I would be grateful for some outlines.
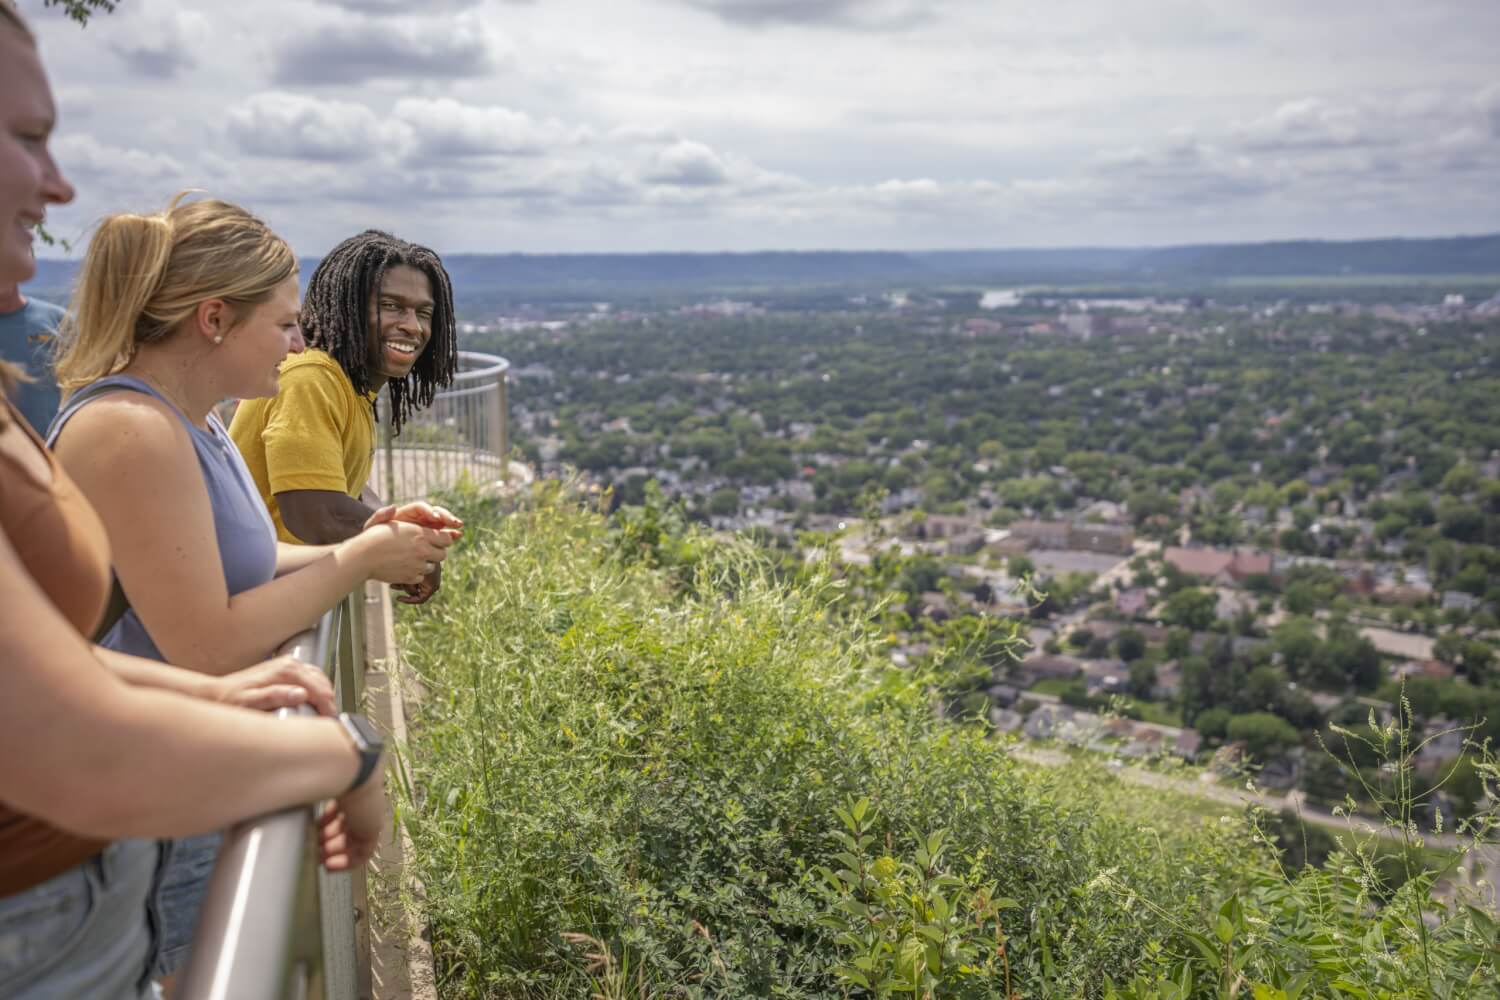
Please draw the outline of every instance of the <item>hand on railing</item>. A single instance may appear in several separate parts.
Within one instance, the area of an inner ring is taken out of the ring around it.
[[[448,527],[434,528],[395,518],[397,507],[383,507],[369,517],[361,534],[345,543],[358,549],[370,577],[392,584],[417,584],[434,571],[446,556],[447,549],[461,534],[461,529]]]
[[[389,520],[408,522],[451,533],[455,540],[461,534],[463,522],[444,507],[420,501],[379,509],[371,518],[369,523],[377,523],[376,518],[384,517]],[[392,586],[403,595],[397,598],[399,602],[411,605],[423,604],[441,588],[441,565],[434,568],[416,583],[397,583]]]
[[[321,862],[328,871],[341,871],[357,868],[369,861],[377,848],[379,835],[385,823],[383,769],[381,765],[364,783],[328,805],[318,817],[318,838]]]
[[[208,698],[234,706],[266,711],[307,705],[322,716],[334,713],[334,691],[331,682],[323,671],[290,655],[281,655],[227,675],[206,678]]]

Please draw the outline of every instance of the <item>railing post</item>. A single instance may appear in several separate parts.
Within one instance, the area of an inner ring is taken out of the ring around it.
[[[394,438],[391,408],[388,395],[385,410],[385,418],[378,422],[381,433],[384,456],[384,498],[387,503],[398,502],[395,486],[396,478],[394,463]]]
[[[508,480],[509,457],[510,447],[508,428],[508,397],[507,368],[502,368],[496,373],[495,418],[498,428],[493,439],[493,445],[500,460],[500,478],[503,483]]]
[[[366,915],[368,903],[363,871],[332,873],[319,869],[318,878],[323,946],[323,968],[327,1000],[365,1000],[370,997],[368,936],[360,933],[356,923]],[[363,679],[363,636],[355,637],[356,617],[362,609],[362,603],[351,593],[334,610],[337,626],[332,677],[338,711],[358,712],[361,708]]]

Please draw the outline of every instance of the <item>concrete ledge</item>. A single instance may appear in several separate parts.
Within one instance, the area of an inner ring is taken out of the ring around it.
[[[422,898],[422,886],[405,871],[404,859],[415,854],[404,827],[398,828],[393,809],[388,805],[386,829],[370,866],[372,959],[371,979],[373,1000],[437,1000],[432,953],[421,914],[405,904],[404,897]],[[408,739],[399,653],[394,634],[394,612],[388,586],[371,581],[366,589],[367,712],[387,735],[390,745],[404,747]],[[388,803],[394,796],[395,755],[388,755]]]

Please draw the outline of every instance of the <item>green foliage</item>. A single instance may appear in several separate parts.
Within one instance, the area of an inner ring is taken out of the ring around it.
[[[1205,631],[1212,627],[1216,619],[1217,598],[1211,590],[1189,587],[1178,591],[1168,598],[1164,611],[1164,620],[1170,625],[1194,631]]]
[[[112,13],[118,4],[118,0],[43,0],[45,7],[61,6],[69,17],[82,26],[86,26],[91,16],[97,13]]]
[[[995,896],[995,884],[980,884],[975,873],[983,869],[982,858],[969,865],[969,878],[952,875],[944,857],[948,838],[945,830],[913,838],[910,860],[885,854],[875,857],[869,799],[848,802],[837,813],[845,828],[831,834],[841,849],[836,856],[839,869],[819,865],[814,872],[814,891],[827,908],[817,921],[835,934],[834,943],[844,961],[834,971],[847,986],[857,987],[880,999],[903,993],[924,997],[988,997],[1003,982],[1003,996],[1012,996],[1005,932],[1000,921],[1001,911],[1021,908],[1017,900]]]
[[[1228,722],[1226,733],[1229,740],[1244,741],[1251,756],[1263,760],[1299,743],[1301,734],[1280,716],[1265,712],[1253,712],[1234,716]]]
[[[1229,893],[1216,912],[1197,926],[1112,878],[1112,889],[1135,899],[1179,931],[1181,949],[1155,978],[1138,974],[1109,986],[1104,995],[1115,1000],[1184,1000],[1196,998],[1272,1000],[1323,997],[1345,1000],[1408,1000],[1412,998],[1493,1000],[1500,995],[1500,927],[1495,916],[1461,896],[1450,904],[1433,898],[1435,880],[1451,872],[1458,855],[1429,850],[1414,821],[1415,812],[1436,789],[1419,790],[1413,782],[1415,756],[1419,749],[1409,724],[1374,725],[1373,718],[1364,733],[1335,729],[1351,742],[1363,744],[1388,782],[1370,791],[1383,837],[1369,836],[1367,819],[1337,838],[1301,828],[1294,815],[1253,819],[1266,841],[1276,843],[1295,874],[1256,873],[1248,889]],[[1494,849],[1495,810],[1465,825],[1460,850]],[[1491,754],[1482,751],[1474,767],[1480,780],[1494,781],[1500,772]],[[1309,864],[1326,852],[1324,865]]]
[[[821,871],[852,871],[840,833],[862,838],[874,859],[890,857],[896,893],[860,897],[879,907],[881,938],[893,942],[889,975],[934,975],[924,944],[921,974],[900,942],[946,928],[933,995],[968,982],[992,997],[996,981],[961,971],[993,967],[995,932],[1003,932],[1014,989],[1023,996],[1094,996],[1106,976],[1137,970],[1154,975],[1171,952],[1171,929],[1095,881],[1110,871],[1178,914],[1203,914],[1210,898],[1244,884],[1269,856],[1242,823],[1205,821],[1169,793],[1142,797],[1096,765],[1052,769],[1020,764],[980,726],[937,719],[925,677],[888,667],[887,637],[868,607],[816,562],[787,579],[745,544],[717,544],[682,526],[669,505],[622,511],[611,521],[544,493],[503,518],[465,508],[468,530],[434,605],[401,620],[402,648],[426,692],[414,711],[402,816],[416,846],[410,872],[421,881],[444,996],[824,997],[862,994],[844,975],[861,953],[825,920],[838,912]],[[855,835],[836,812],[863,798],[871,803]],[[860,879],[849,895],[875,891]]]

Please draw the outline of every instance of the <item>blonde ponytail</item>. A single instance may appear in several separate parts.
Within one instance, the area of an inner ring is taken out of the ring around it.
[[[149,215],[119,214],[105,218],[90,242],[66,319],[62,325],[55,368],[58,384],[65,395],[127,366],[140,345],[158,342],[172,335],[203,301],[220,298],[240,316],[267,298],[286,278],[297,273],[297,262],[289,246],[260,220],[239,206],[212,199],[185,201],[186,193],[178,195],[166,211]]]
[[[59,330],[60,351],[55,367],[59,386],[66,395],[102,377],[119,372],[130,360],[138,344],[161,339],[168,331],[146,321],[146,310],[165,278],[172,254],[172,225],[164,215],[119,214],[106,218],[91,239],[66,317]]]

